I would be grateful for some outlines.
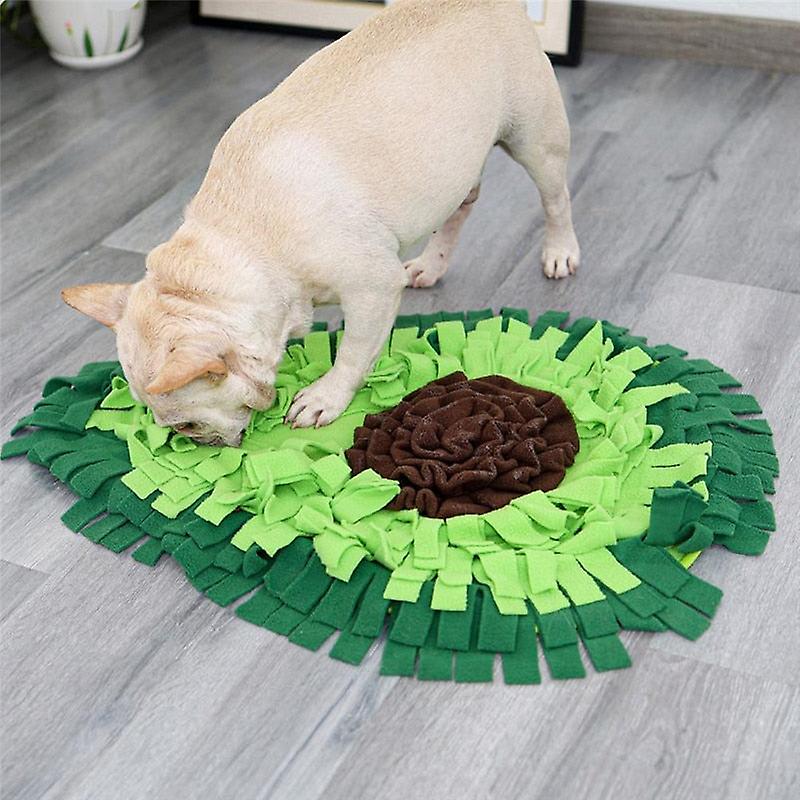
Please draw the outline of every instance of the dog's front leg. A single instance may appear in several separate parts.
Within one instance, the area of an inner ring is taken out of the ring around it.
[[[342,292],[340,298],[345,320],[344,334],[332,368],[315,382],[297,393],[286,417],[286,421],[297,427],[323,426],[333,421],[345,410],[372,367],[386,340],[394,323],[405,279],[402,268],[397,260],[397,273],[392,275],[391,282],[385,282],[385,275],[380,278],[387,284],[378,291],[352,286],[347,293]],[[368,281],[376,287],[377,281]]]

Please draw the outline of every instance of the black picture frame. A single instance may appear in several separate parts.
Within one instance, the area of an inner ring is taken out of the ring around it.
[[[583,52],[583,43],[585,12],[585,0],[571,0],[570,7],[570,23],[567,54],[547,54],[553,64],[576,67],[580,64]]]
[[[200,0],[191,0],[189,5],[191,22],[196,25],[251,30],[263,30],[280,33],[304,35],[331,40],[335,40],[346,34],[349,30],[334,30],[227,18],[207,16],[201,13]],[[570,0],[570,24],[568,40],[568,48],[566,53],[547,53],[553,65],[578,66],[582,58],[585,11],[585,0]]]

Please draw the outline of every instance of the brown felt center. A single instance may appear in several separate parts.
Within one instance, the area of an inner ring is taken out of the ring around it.
[[[426,516],[444,518],[462,514],[482,513],[504,506],[516,497],[537,490],[547,491],[558,486],[580,447],[574,419],[560,397],[549,392],[523,386],[498,374],[470,380],[460,371],[432,382],[405,397],[395,408],[365,417],[364,424],[354,432],[354,444],[345,454],[354,474],[368,468],[400,483],[401,493],[386,507],[396,510],[417,508]]]

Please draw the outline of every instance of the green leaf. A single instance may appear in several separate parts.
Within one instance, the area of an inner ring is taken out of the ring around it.
[[[92,41],[88,29],[85,29],[84,32],[83,43],[85,52],[88,57],[93,57],[94,51]]]
[[[129,26],[130,25],[126,24],[121,37],[117,51],[118,52],[122,52],[124,49],[126,44],[129,31]]]

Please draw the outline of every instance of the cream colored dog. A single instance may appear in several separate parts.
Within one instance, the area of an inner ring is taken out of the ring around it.
[[[346,330],[332,370],[296,395],[286,419],[296,426],[325,425],[344,411],[377,356],[392,327],[404,286],[431,287],[445,272],[459,232],[478,194],[482,169],[492,147],[499,143],[529,174],[539,189],[547,221],[542,259],[545,276],[557,279],[575,271],[579,258],[566,183],[569,129],[553,70],[520,3],[509,0],[408,0],[398,3],[308,59],[277,88],[238,117],[218,144],[205,179],[174,236],[148,254],[146,276],[135,284],[79,286],[63,291],[65,302],[116,330],[120,361],[134,393],[153,410],[156,420],[204,442],[237,444],[253,410],[267,408],[273,402],[276,369],[289,336],[307,332],[314,303],[340,302]],[[421,256],[403,265],[397,254],[426,235],[432,235]]]

